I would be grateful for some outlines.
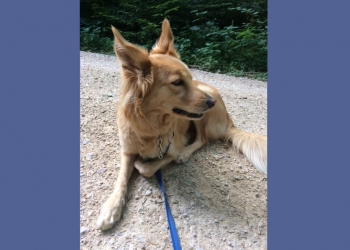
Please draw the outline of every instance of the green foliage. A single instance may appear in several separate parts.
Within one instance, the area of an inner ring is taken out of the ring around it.
[[[113,53],[113,42],[110,38],[106,37],[102,37],[101,34],[104,30],[102,28],[95,25],[91,25],[91,26],[83,28],[80,29],[80,49],[84,51],[99,52],[108,53]]]
[[[215,0],[209,2],[202,0],[173,0],[160,3],[154,0],[114,0],[110,1],[102,0],[97,1],[87,0],[81,0],[81,49],[99,52],[112,52],[112,33],[109,25],[114,25],[128,41],[138,44],[150,50],[161,31],[161,23],[165,17],[170,20],[175,38],[175,45],[183,61],[189,65],[211,71],[232,74],[238,76],[247,76],[266,80],[267,72],[267,0],[230,0],[223,2]]]
[[[265,25],[266,21],[262,21],[255,19],[249,23],[243,23],[240,27],[231,25],[219,28],[219,24],[209,21],[204,24],[186,27],[177,40],[178,50],[183,60],[191,65],[197,65],[201,68],[212,71],[223,72],[233,72],[236,76],[238,71],[259,72],[267,72],[267,28]],[[239,8],[238,11],[249,14],[252,17],[257,18],[258,13],[250,9],[243,8]],[[195,14],[204,14],[197,12]],[[190,37],[185,39],[181,37]]]

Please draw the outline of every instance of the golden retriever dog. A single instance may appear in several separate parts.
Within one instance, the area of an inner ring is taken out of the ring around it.
[[[121,147],[121,164],[119,174],[113,192],[102,207],[97,222],[97,227],[102,230],[106,230],[112,227],[121,217],[127,191],[127,184],[134,167],[145,177],[150,177],[158,170],[172,162],[181,163],[186,162],[195,151],[214,140],[228,140],[237,149],[261,172],[267,173],[267,137],[241,131],[235,127],[227,111],[224,103],[217,89],[204,83],[193,80],[189,68],[181,60],[174,46],[174,37],[168,20],[164,19],[162,26],[162,31],[160,37],[150,52],[126,41],[117,30],[112,26],[115,41],[114,49],[121,66],[121,71],[123,80],[120,99],[117,110],[117,122]]]

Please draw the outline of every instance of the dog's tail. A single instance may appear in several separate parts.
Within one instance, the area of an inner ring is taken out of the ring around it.
[[[226,130],[226,140],[231,142],[234,147],[238,150],[255,166],[257,170],[267,175],[267,137],[251,133],[245,132],[237,128],[233,124]]]

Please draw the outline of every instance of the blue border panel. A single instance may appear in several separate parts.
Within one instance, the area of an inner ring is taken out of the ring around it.
[[[0,249],[66,249],[79,249],[79,108],[79,1],[64,0],[60,1],[39,0],[35,1],[14,1],[1,1],[0,6],[1,40],[0,45],[0,150]]]
[[[268,191],[268,250],[350,249],[349,233],[350,229],[350,166],[349,161],[350,145],[350,28],[349,1],[342,0],[330,1],[289,1],[269,0],[269,46],[268,67],[269,71],[268,100],[269,170]]]

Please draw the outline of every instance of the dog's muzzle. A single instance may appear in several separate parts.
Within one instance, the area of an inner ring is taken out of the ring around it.
[[[179,108],[173,108],[172,111],[177,114],[184,116],[186,116],[193,119],[198,119],[202,118],[203,114],[204,113],[192,113]],[[207,105],[208,110],[214,107],[216,102],[216,100],[214,98],[210,97],[205,101],[206,107]]]
[[[208,107],[210,109],[215,106],[216,100],[215,99],[210,97],[210,99],[209,97],[206,101],[206,104]]]

